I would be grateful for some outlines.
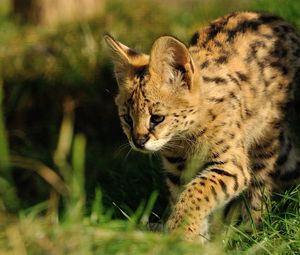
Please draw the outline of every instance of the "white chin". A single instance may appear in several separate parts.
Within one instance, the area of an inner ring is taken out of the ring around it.
[[[145,149],[152,152],[158,151],[162,149],[165,144],[170,140],[168,139],[158,139],[160,140],[152,141],[148,141],[145,145]]]

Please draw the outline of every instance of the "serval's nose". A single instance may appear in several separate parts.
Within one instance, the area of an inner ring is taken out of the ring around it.
[[[145,144],[149,139],[149,135],[147,134],[133,134],[133,142],[136,147],[140,149],[143,149],[145,145]]]

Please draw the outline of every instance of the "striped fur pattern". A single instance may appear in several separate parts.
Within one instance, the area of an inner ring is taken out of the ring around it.
[[[173,210],[167,222],[167,226],[170,232],[182,230],[186,239],[207,239],[208,217],[216,208],[224,206],[245,191],[253,219],[258,223],[265,209],[264,199],[270,196],[274,190],[281,190],[300,178],[300,160],[287,126],[289,109],[293,107],[296,92],[300,87],[300,38],[294,28],[279,17],[264,13],[238,12],[215,20],[205,28],[195,33],[188,47],[174,37],[162,36],[155,41],[149,55],[136,52],[106,34],[105,39],[110,48],[115,66],[115,72],[119,87],[119,93],[116,100],[123,130],[133,148],[143,152],[160,152],[165,171],[166,181],[170,191]]]

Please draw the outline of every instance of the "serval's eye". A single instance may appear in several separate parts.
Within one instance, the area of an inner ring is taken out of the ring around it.
[[[164,121],[165,117],[160,115],[151,115],[150,121],[152,125],[156,125]]]
[[[124,116],[123,114],[123,117],[125,121],[128,125],[132,127],[133,123],[131,116],[129,114],[125,114]]]

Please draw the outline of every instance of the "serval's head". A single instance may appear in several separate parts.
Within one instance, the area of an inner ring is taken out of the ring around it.
[[[146,152],[152,152],[167,148],[170,141],[178,139],[185,132],[190,129],[195,122],[195,115],[200,94],[198,90],[198,86],[194,85],[197,75],[193,60],[186,46],[175,38],[168,36],[164,36],[157,39],[154,43],[151,50],[150,55],[139,53],[129,48],[117,41],[109,35],[105,35],[104,39],[111,50],[111,54],[113,59],[115,75],[119,86],[119,93],[116,98],[116,104],[117,104],[122,127],[131,145],[134,149]]]

